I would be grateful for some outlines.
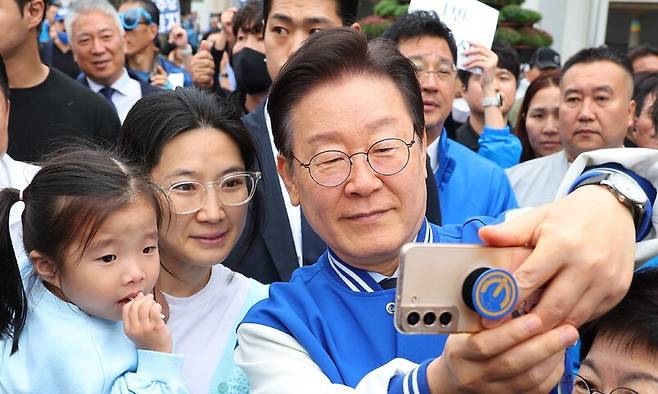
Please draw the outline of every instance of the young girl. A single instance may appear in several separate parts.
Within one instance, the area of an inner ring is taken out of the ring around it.
[[[181,376],[182,357],[170,354],[173,341],[161,315],[161,307],[155,302],[151,293],[159,272],[157,239],[160,210],[156,193],[147,181],[109,154],[89,149],[64,152],[48,161],[23,191],[10,188],[0,191],[0,313],[0,392],[17,393],[97,393],[157,392],[176,393],[186,392]],[[10,212],[22,209],[23,244],[30,260],[17,263],[8,226]]]
[[[258,218],[258,204],[249,206],[261,173],[256,172],[255,148],[235,109],[226,102],[207,92],[187,88],[163,92],[142,98],[130,111],[122,127],[121,145],[131,158],[164,190],[170,201],[170,220],[164,222],[159,238],[161,273],[155,288],[163,293],[171,315],[167,323],[172,332],[175,352],[184,355],[184,377],[192,393],[245,393],[249,391],[246,378],[233,362],[233,352],[236,342],[236,327],[253,304],[267,296],[267,287],[221,265],[242,236],[249,240],[249,231],[242,234],[248,218]]]

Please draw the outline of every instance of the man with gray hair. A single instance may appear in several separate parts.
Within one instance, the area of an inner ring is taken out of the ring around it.
[[[158,88],[140,80],[125,68],[125,50],[124,31],[122,23],[116,10],[107,0],[78,0],[72,4],[65,20],[66,29],[75,59],[83,73],[78,79],[79,82],[107,99],[115,109],[122,123],[130,109],[141,97],[158,91]]]

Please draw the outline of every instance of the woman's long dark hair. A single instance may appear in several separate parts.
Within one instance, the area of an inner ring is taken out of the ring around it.
[[[133,168],[122,163],[120,156],[98,149],[77,147],[57,152],[43,163],[42,167],[22,193],[22,200],[26,206],[22,215],[23,245],[26,252],[37,251],[54,262],[56,269],[60,269],[68,250],[74,243],[79,242],[82,246],[78,252],[81,256],[106,218],[111,214],[140,198],[144,198],[152,204],[160,221],[160,206],[156,190],[147,178]],[[19,190],[12,188],[0,190],[0,279],[0,339],[12,338],[12,354],[18,349],[18,341],[27,318],[27,298],[9,230],[9,215],[11,206],[19,200]]]
[[[531,102],[535,95],[541,90],[552,86],[559,87],[560,75],[560,71],[551,69],[543,72],[530,84],[526,92],[519,110],[516,125],[514,132],[520,140],[522,145],[522,154],[520,160],[521,163],[538,157],[536,153],[531,147],[527,133],[526,122],[527,113]]]

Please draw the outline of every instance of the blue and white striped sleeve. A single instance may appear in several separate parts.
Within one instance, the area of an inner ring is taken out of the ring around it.
[[[427,380],[427,370],[429,363],[433,360],[429,359],[403,375],[395,375],[390,381],[388,389],[388,394],[430,394],[430,391]]]

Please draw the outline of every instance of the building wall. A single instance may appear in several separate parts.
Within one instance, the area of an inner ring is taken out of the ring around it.
[[[232,5],[239,5],[239,1],[227,0],[195,0],[191,2],[191,11],[197,11],[198,18],[202,31],[205,31],[208,27],[210,13],[217,13],[222,11],[228,7]]]
[[[605,36],[608,17],[609,0],[527,0],[523,6],[540,12],[544,17],[538,26],[552,34],[554,38],[553,48],[560,53],[563,59],[568,58],[579,50],[585,47],[602,45],[605,41]]]

